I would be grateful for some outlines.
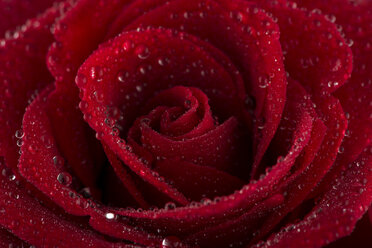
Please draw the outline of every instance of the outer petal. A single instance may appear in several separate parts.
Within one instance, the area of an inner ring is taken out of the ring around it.
[[[64,5],[59,7],[51,8],[43,15],[36,19],[32,20],[25,25],[22,30],[17,32],[9,39],[0,41],[0,105],[2,110],[0,113],[0,154],[4,155],[7,165],[14,169],[16,167],[19,154],[18,149],[14,135],[17,130],[21,129],[22,118],[26,107],[39,91],[53,80],[46,67],[45,62],[46,51],[53,40],[53,37],[50,32],[50,27],[63,9]],[[18,134],[20,138],[23,134]]]
[[[20,247],[26,247],[28,248],[29,246],[27,243],[19,239],[5,229],[1,228],[0,229],[0,246],[3,247],[13,247],[11,246]]]
[[[154,169],[169,180],[173,182],[174,185],[190,199],[199,201],[203,198],[208,198],[210,199],[214,197],[228,195],[234,192],[234,190],[239,189],[246,184],[242,180],[229,174],[210,167],[198,165],[175,159],[169,159],[157,162]]]
[[[372,229],[372,223],[369,218],[368,213],[366,213],[361,220],[358,221],[356,225],[351,234],[351,235],[341,238],[333,242],[326,246],[324,247],[329,248],[346,248],[355,246],[358,247],[371,247],[372,245],[372,240],[370,237],[370,232]]]
[[[7,0],[0,0],[0,37],[3,37],[4,32],[13,30],[16,26],[24,24],[28,19],[36,17],[37,14],[43,13],[46,8],[50,7],[53,3],[62,1],[60,0],[36,0],[32,1],[16,0],[11,1]],[[10,32],[5,36],[8,36],[12,33]]]
[[[107,241],[100,235],[77,224],[70,221],[66,218],[57,215],[44,207],[34,198],[30,196],[23,190],[19,189],[16,185],[16,181],[0,174],[0,225],[6,228],[26,242],[39,247],[92,247],[127,247],[124,243],[115,244]],[[1,164],[2,170],[5,164]]]
[[[340,152],[335,165],[319,187],[317,192],[321,192],[332,181],[338,176],[341,171],[347,169],[348,164],[355,160],[363,150],[372,141],[372,107],[371,103],[372,81],[372,63],[371,59],[372,53],[372,29],[371,25],[372,19],[372,1],[363,1],[353,4],[347,1],[327,1],[327,2],[319,1],[301,1],[300,4],[310,8],[317,8],[322,10],[326,14],[336,20],[336,23],[342,26],[347,38],[352,46],[351,48],[354,55],[354,70],[350,79],[347,84],[335,92],[335,96],[339,99],[348,119],[348,129],[344,140],[340,148]]]
[[[68,11],[64,17],[59,20],[54,30],[54,34],[56,41],[48,53],[48,67],[53,75],[57,80],[58,87],[68,86],[72,87],[74,83],[75,74],[80,65],[94,49],[96,49],[104,37],[107,26],[115,17],[118,10],[130,0],[92,0],[83,0],[77,2],[75,6]]]
[[[51,91],[53,87],[47,87],[27,109],[23,123],[25,136],[19,166],[20,173],[25,178],[67,212],[74,215],[83,216],[91,216],[91,222],[94,223],[96,218],[103,218],[106,222],[110,222],[109,218],[105,218],[107,212],[100,209],[101,207],[95,202],[90,199],[85,199],[82,195],[77,193],[70,185],[74,186],[72,177],[67,171],[63,163],[59,163],[60,155],[56,141],[53,137],[46,109],[47,107],[48,95]],[[148,234],[124,223],[125,229],[128,232],[121,233],[120,238],[141,244],[148,244],[152,238]]]
[[[308,215],[301,221],[297,224],[287,226],[280,232],[271,236],[267,242],[263,242],[257,245],[257,247],[296,247],[300,246],[307,247],[320,247],[351,233],[356,223],[368,209],[372,201],[372,154],[369,146],[354,163],[350,164],[349,169],[339,180],[335,181],[330,190],[326,192],[320,201]]]
[[[327,20],[325,16],[315,11],[311,12],[305,9],[297,8],[297,4],[284,0],[275,1],[271,0],[266,0],[262,1],[254,1],[271,13],[277,18],[281,33],[281,43],[284,51],[286,69],[292,77],[300,82],[309,92],[318,93],[331,93],[344,84],[350,76],[352,69],[352,55],[351,51],[342,35],[338,30],[332,19]]]

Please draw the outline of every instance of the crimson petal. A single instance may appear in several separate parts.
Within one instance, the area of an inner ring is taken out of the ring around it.
[[[149,228],[174,231],[179,229],[178,235],[185,235],[193,232],[201,227],[205,228],[242,215],[245,210],[249,209],[255,204],[263,200],[276,188],[283,178],[290,170],[303,149],[310,140],[311,135],[312,119],[306,110],[298,111],[303,114],[298,121],[298,127],[295,132],[293,138],[292,146],[286,157],[276,165],[272,169],[266,176],[259,181],[245,186],[240,190],[228,196],[223,196],[217,201],[207,201],[207,204],[199,204],[195,206],[189,206],[172,210],[167,209],[166,211],[144,211],[140,213],[132,211],[121,210],[115,211],[116,214],[133,218],[137,225]],[[303,106],[299,103],[299,107]],[[178,221],[182,218],[182,222]]]
[[[45,62],[45,58],[49,45],[53,42],[53,37],[50,32],[50,28],[65,6],[61,5],[60,7],[53,7],[40,17],[33,19],[25,25],[23,30],[16,32],[13,37],[0,41],[0,75],[2,79],[0,85],[0,105],[2,110],[0,114],[0,148],[0,152],[5,158],[7,165],[11,167],[15,172],[19,156],[18,152],[17,141],[14,135],[21,127],[23,114],[26,107],[35,95],[40,91],[48,84],[52,83],[53,79],[46,68]],[[22,137],[21,131],[17,136]]]
[[[116,244],[105,241],[104,237],[92,231],[79,226],[43,207],[36,199],[29,195],[23,190],[18,188],[15,181],[11,178],[0,176],[0,225],[6,228],[23,240],[33,245],[40,247],[50,247],[57,246],[62,248],[75,247],[125,247],[125,243],[120,243]]]
[[[255,237],[254,241],[257,241],[270,231],[282,218],[305,200],[309,194],[329,170],[332,165],[337,154],[338,147],[341,143],[343,135],[342,135],[345,131],[346,125],[342,110],[338,102],[332,98],[328,98],[323,101],[322,111],[328,111],[328,117],[323,121],[328,128],[321,146],[317,154],[311,164],[301,173],[288,179],[282,186],[281,190],[287,192],[288,196],[277,211],[282,214],[278,215],[276,214],[268,218],[262,226],[260,231],[260,235]]]
[[[115,1],[103,0],[83,0],[77,2],[57,23],[54,29],[54,35],[56,42],[51,46],[47,57],[48,67],[50,71],[57,81],[57,88],[62,87],[73,87],[75,75],[77,70],[86,57],[97,47],[102,40],[105,34],[107,25],[116,17],[115,12],[130,0],[121,0]]]
[[[262,1],[254,1],[259,5],[266,9],[276,17],[281,31],[281,42],[285,56],[285,66],[291,76],[302,84],[309,91],[315,93],[321,92],[331,93],[343,85],[351,75],[352,67],[352,53],[341,33],[339,31],[331,18],[326,19],[326,17],[316,11],[311,12],[304,9],[297,8],[297,4],[286,0],[272,1],[274,0],[266,0]]]
[[[21,247],[29,247],[29,245],[25,242],[21,240],[16,237],[11,233],[6,230],[7,229],[0,228],[0,246],[3,247],[14,247],[12,246]]]
[[[209,166],[218,168],[222,170],[228,170],[233,162],[234,157],[232,157],[233,151],[237,149],[234,139],[236,139],[237,123],[236,118],[231,118],[214,129],[200,136],[190,139],[179,141],[173,141],[152,130],[149,126],[143,125],[141,129],[142,135],[142,144],[146,145],[153,155],[167,159],[176,158],[182,156],[182,160],[198,164],[202,166]]]
[[[372,39],[370,23],[372,22],[372,15],[371,13],[372,5],[370,1],[360,2],[354,4],[347,1],[341,1],[342,5],[337,1],[326,1],[328,2],[318,1],[301,1],[300,4],[310,8],[317,8],[322,10],[332,18],[337,20],[335,22],[342,26],[347,38],[353,43],[351,48],[354,56],[354,69],[350,79],[347,84],[335,92],[335,96],[339,99],[344,110],[348,121],[348,129],[342,144],[340,150],[336,163],[318,188],[317,192],[322,192],[327,185],[337,177],[341,171],[347,169],[347,165],[356,159],[366,146],[371,142],[372,132],[372,119],[370,115],[372,112],[372,106],[370,103],[370,93],[372,90],[372,74],[371,70],[372,66],[371,58],[372,54]]]
[[[218,64],[205,52],[192,42],[183,34],[173,34],[169,31],[155,30],[147,30],[139,33],[135,32],[124,33],[112,41],[104,45],[91,56],[80,69],[77,80],[79,86],[83,91],[83,103],[86,107],[83,111],[89,123],[98,134],[105,142],[130,168],[147,181],[155,185],[169,196],[181,203],[186,203],[184,198],[177,192],[157,177],[152,174],[150,169],[124,147],[125,143],[118,136],[118,128],[125,130],[134,121],[133,116],[137,107],[143,105],[145,100],[155,92],[171,86],[176,83],[182,85],[197,86],[207,94],[212,103],[224,100],[225,103],[234,102],[234,97],[238,92],[234,83],[222,66]],[[118,116],[111,116],[110,112],[120,113],[121,111],[126,118],[118,121]],[[164,64],[159,64],[157,59],[160,57],[167,58],[172,62]],[[114,64],[107,60],[102,64],[102,56],[118,61]],[[196,67],[191,65],[196,63],[194,58],[198,58]],[[123,74],[128,74],[129,78],[122,78]],[[105,123],[109,125],[100,126],[99,123]],[[170,71],[174,72],[172,74],[166,73]],[[111,71],[105,74],[104,71]],[[106,110],[115,109],[112,111]]]
[[[214,197],[227,195],[232,193],[235,189],[240,189],[245,183],[241,180],[224,172],[211,167],[197,165],[187,162],[174,159],[165,159],[167,160],[158,161],[155,166],[155,170],[169,180],[182,192],[190,199],[199,201],[203,198],[208,198],[210,199]]]
[[[27,109],[25,114],[23,123],[24,131],[24,144],[22,147],[22,153],[19,164],[19,169],[21,174],[25,178],[67,212],[74,215],[83,216],[90,215],[92,224],[95,221],[93,217],[100,218],[107,213],[102,210],[98,212],[99,205],[89,199],[86,199],[70,187],[72,182],[72,176],[67,172],[63,163],[58,162],[62,158],[59,152],[55,139],[53,138],[49,119],[46,111],[48,98],[47,97],[53,88],[50,86],[45,89]],[[147,235],[140,232],[129,226],[126,226],[127,233],[121,233],[121,238],[123,238],[140,244],[148,241],[143,238]]]
[[[255,134],[255,143],[256,153],[254,171],[255,171],[271,140],[279,123],[284,106],[286,82],[280,44],[278,27],[268,15],[262,10],[245,1],[239,1],[239,6],[227,1],[205,1],[202,5],[195,1],[177,0],[152,10],[138,18],[124,29],[129,30],[139,27],[153,26],[166,27],[187,32],[206,40],[226,53],[241,71],[246,82],[246,87],[255,98],[257,104],[255,112],[257,120]],[[146,10],[147,2],[143,1]]]
[[[14,29],[18,26],[23,24],[29,19],[36,17],[36,15],[44,12],[44,10],[51,6],[54,3],[62,1],[60,0],[41,0],[33,1],[15,0],[11,1],[5,0],[0,0],[0,36],[3,37],[4,32],[7,38],[11,33],[10,31]],[[5,33],[5,31],[9,31],[9,33]]]
[[[340,238],[350,234],[358,221],[368,209],[372,201],[372,172],[371,168],[372,162],[372,156],[370,147],[367,147],[355,162],[351,163],[349,169],[343,176],[342,180],[338,180],[333,183],[331,189],[325,193],[321,200],[316,206],[303,220],[296,224],[290,225],[284,228],[279,233],[272,235],[266,243],[262,242],[256,247],[292,247],[305,246],[320,247]]]

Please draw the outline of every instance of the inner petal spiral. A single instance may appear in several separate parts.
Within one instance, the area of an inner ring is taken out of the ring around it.
[[[179,86],[166,90],[152,98],[148,103],[146,108],[156,107],[151,112],[138,118],[129,132],[129,144],[136,148],[136,152],[142,154],[142,156],[151,160],[178,159],[200,165],[205,166],[209,166],[232,172],[236,158],[238,149],[239,135],[238,123],[236,118],[232,117],[220,125],[213,117],[208,102],[207,96],[200,90],[196,88],[189,88]]]

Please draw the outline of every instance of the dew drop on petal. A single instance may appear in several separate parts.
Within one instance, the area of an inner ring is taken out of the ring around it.
[[[66,186],[70,186],[72,182],[72,178],[71,175],[65,172],[62,172],[58,174],[57,178],[58,182]]]
[[[106,212],[105,217],[106,219],[111,220],[115,219],[115,217],[116,217],[114,213],[109,213],[111,212],[107,213]]]
[[[128,51],[132,48],[133,44],[131,41],[128,40],[124,42],[122,46],[124,50],[124,51]]]
[[[126,79],[129,75],[128,72],[124,71],[120,70],[122,71],[119,71],[117,77],[118,81],[123,83],[123,81],[124,83]]]
[[[161,248],[175,248],[180,246],[180,239],[174,236],[169,236],[165,237],[162,241],[162,245]]]
[[[24,136],[23,130],[21,128],[19,131],[18,129],[15,133],[15,137],[19,139],[23,138]]]
[[[77,86],[82,87],[84,87],[85,86],[87,82],[87,77],[86,79],[85,75],[81,74],[78,74],[76,77],[75,81],[77,85]]]
[[[176,208],[176,204],[172,202],[168,202],[167,204],[166,202],[165,209],[167,210],[171,210]]]
[[[136,90],[139,92],[143,91],[142,90],[142,86],[138,86],[140,85],[136,86]]]
[[[55,155],[52,159],[52,161],[54,165],[59,167],[64,165],[64,159],[61,157],[56,155],[56,157]]]
[[[144,45],[140,45],[136,47],[135,52],[137,55],[139,59],[143,59],[143,60],[148,58],[150,54],[149,48]]]

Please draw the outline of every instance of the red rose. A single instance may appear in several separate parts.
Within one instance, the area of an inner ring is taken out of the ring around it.
[[[180,247],[321,247],[331,243],[330,247],[372,247],[370,233],[372,229],[367,212],[372,199],[372,1],[306,0],[296,3],[283,0],[132,0],[97,0],[55,1],[39,0],[1,0],[0,5],[0,31],[5,37],[0,43],[0,247]]]

